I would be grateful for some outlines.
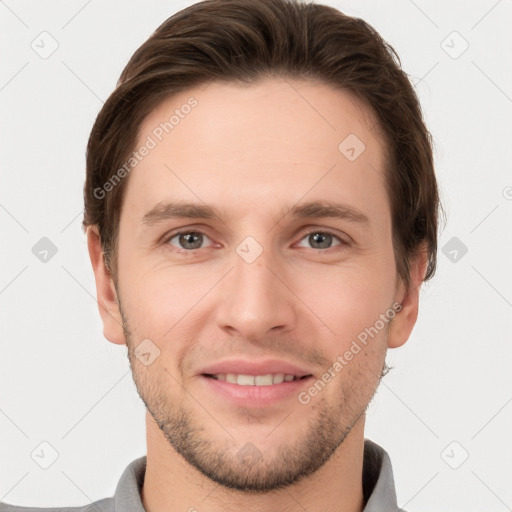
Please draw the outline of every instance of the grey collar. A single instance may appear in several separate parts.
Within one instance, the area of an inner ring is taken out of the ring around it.
[[[365,439],[363,471],[363,491],[366,504],[363,512],[405,512],[398,508],[392,469],[390,458],[385,450],[375,443]],[[114,499],[116,512],[146,512],[143,507],[141,493],[146,469],[147,457],[143,456],[135,460],[128,465],[122,475],[117,486]]]

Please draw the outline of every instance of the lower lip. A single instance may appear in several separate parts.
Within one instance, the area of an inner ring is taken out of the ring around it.
[[[281,383],[265,386],[245,385],[240,385],[216,379],[202,375],[201,378],[210,389],[231,401],[240,406],[253,407],[259,407],[271,405],[293,397],[297,398],[300,391],[305,387],[309,385],[313,377],[312,376],[292,381],[285,381]]]

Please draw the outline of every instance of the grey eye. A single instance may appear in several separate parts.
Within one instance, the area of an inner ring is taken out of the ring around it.
[[[318,231],[310,233],[304,237],[299,245],[303,246],[303,240],[307,240],[309,244],[309,247],[316,249],[327,249],[332,247],[341,243],[340,239],[338,237],[327,232]]]
[[[187,250],[192,250],[196,249],[201,248],[203,242],[206,237],[202,233],[196,232],[188,232],[184,233],[179,233],[175,235],[169,239],[169,243],[175,247]],[[176,239],[178,243],[173,243]]]

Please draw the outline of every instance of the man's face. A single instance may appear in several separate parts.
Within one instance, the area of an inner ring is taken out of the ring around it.
[[[364,423],[364,413],[382,374],[391,324],[379,320],[399,299],[392,241],[390,206],[384,184],[384,152],[370,112],[349,95],[317,83],[269,79],[254,86],[212,83],[205,89],[195,88],[166,100],[143,121],[136,149],[148,143],[148,135],[156,144],[130,173],[120,219],[117,292],[124,325],[124,334],[106,325],[106,335],[112,342],[127,342],[135,384],[148,410],[172,447],[194,466],[218,483],[239,489],[269,490],[295,481],[321,467],[355,425]],[[220,217],[180,216],[146,215],[152,210],[170,204],[213,208]],[[354,215],[317,216],[310,203],[339,206]],[[159,356],[147,366],[133,352],[144,339],[152,359],[159,349]],[[167,133],[160,128],[178,108],[180,121]],[[198,105],[180,110],[191,96]],[[352,348],[353,356],[348,362],[344,354]],[[334,362],[344,359],[341,370]],[[322,376],[330,369],[331,380]]]

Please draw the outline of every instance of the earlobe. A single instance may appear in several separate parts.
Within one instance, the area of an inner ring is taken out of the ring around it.
[[[426,252],[422,250],[410,263],[410,285],[407,289],[404,283],[400,284],[396,297],[396,301],[401,304],[401,309],[395,316],[391,322],[388,334],[388,348],[396,348],[402,346],[410,337],[418,316],[420,288],[426,272],[427,262]]]
[[[101,245],[101,239],[96,225],[87,227],[87,241],[89,254],[95,278],[97,300],[99,312],[103,323],[103,335],[111,342],[117,344],[124,344],[126,343],[118,301],[113,279],[111,273],[108,269],[105,264],[104,254]]]

